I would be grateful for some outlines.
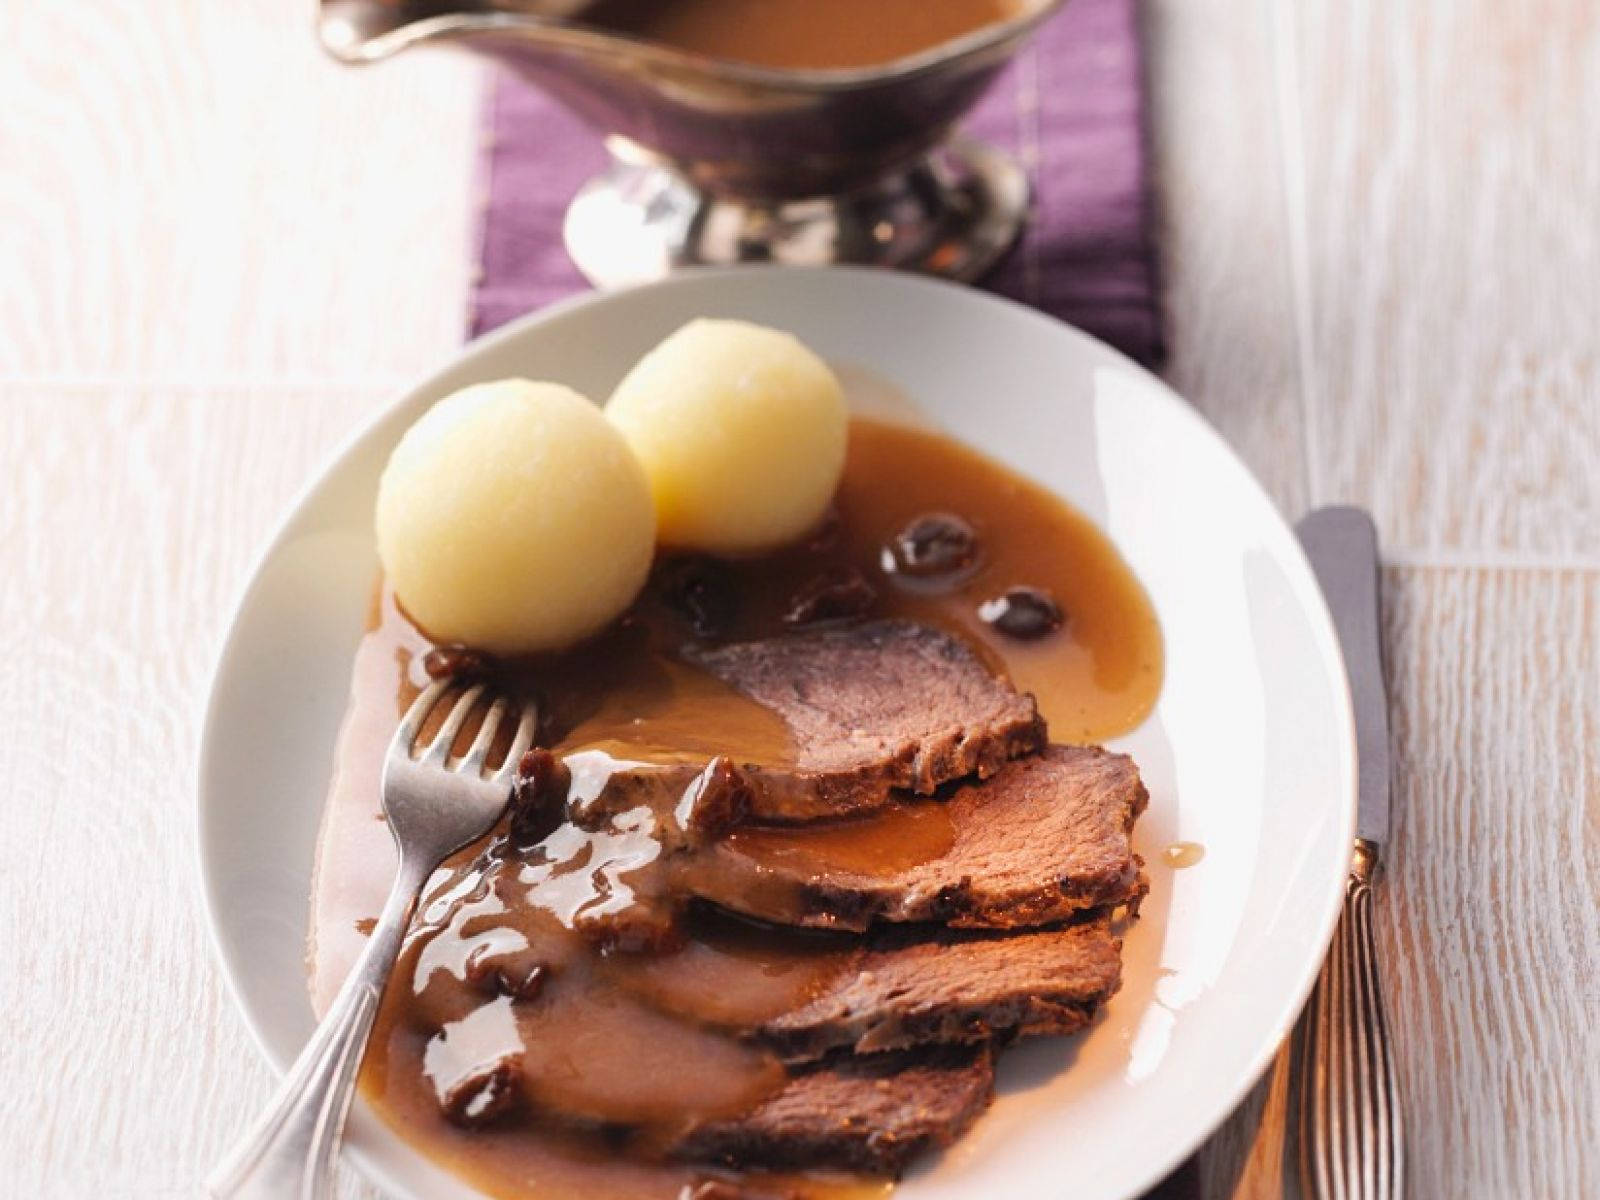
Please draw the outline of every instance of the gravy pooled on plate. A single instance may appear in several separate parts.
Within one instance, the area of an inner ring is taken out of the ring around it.
[[[601,788],[622,769],[697,770],[712,757],[781,770],[804,754],[796,724],[715,674],[720,648],[770,638],[855,639],[882,628],[955,679],[978,674],[1033,694],[1056,742],[1095,742],[1135,727],[1153,707],[1162,678],[1161,633],[1142,589],[1099,530],[1042,488],[938,433],[856,417],[833,514],[804,542],[751,560],[661,555],[644,594],[614,630],[561,656],[492,664],[501,684],[540,697],[544,756],[525,777],[512,811],[491,838],[456,855],[429,883],[384,1000],[361,1077],[367,1101],[406,1139],[491,1195],[598,1200],[879,1195],[886,1185],[870,1152],[836,1151],[859,1175],[778,1161],[785,1174],[729,1173],[723,1165],[751,1135],[782,1140],[782,1121],[841,1111],[841,1098],[875,1094],[872,1070],[917,1093],[940,1124],[923,1130],[894,1112],[880,1115],[890,1150],[942,1144],[988,1103],[990,1049],[980,1041],[900,1060],[884,1025],[864,1030],[828,1007],[856,981],[915,969],[925,955],[978,972],[1003,939],[959,924],[998,928],[1013,894],[947,899],[888,920],[951,919],[952,928],[912,924],[862,933],[890,882],[935,872],[977,833],[985,784],[966,782],[843,819],[801,826],[755,822],[701,836],[681,814],[648,802],[583,821],[544,794]],[[390,733],[426,678],[431,647],[382,588],[361,650],[322,839],[313,914],[313,995],[320,1012],[338,986],[388,885],[394,859],[380,815],[376,775]],[[1081,1028],[1116,984],[1116,947],[1099,906],[1136,900],[1141,881],[1123,873],[1081,901],[1085,919],[1062,907],[1017,933],[1034,952],[1075,966],[1041,1033]],[[1107,838],[1125,837],[1144,795],[1125,760],[1096,750],[1050,748],[1015,769],[1121,788],[1127,804],[1107,818]],[[820,904],[785,872],[822,865],[849,885]],[[1001,831],[1023,838],[1045,825],[1028,817]]]

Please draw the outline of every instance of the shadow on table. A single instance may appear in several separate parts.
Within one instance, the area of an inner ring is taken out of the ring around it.
[[[1289,1044],[1280,1049],[1270,1069],[1205,1145],[1142,1200],[1301,1200],[1292,1161],[1292,1143],[1288,1133],[1293,1123],[1289,1068],[1292,1056]]]

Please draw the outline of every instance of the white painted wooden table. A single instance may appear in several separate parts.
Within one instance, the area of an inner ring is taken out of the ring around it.
[[[468,280],[478,74],[466,62],[425,56],[360,73],[334,68],[313,49],[303,0],[121,0],[52,4],[0,3],[0,707],[0,775],[9,787],[0,818],[0,1194],[27,1197],[184,1196],[270,1088],[209,955],[195,886],[191,768],[210,657],[254,554],[295,491],[346,430],[459,343]],[[1398,825],[1379,908],[1412,1132],[1412,1190],[1417,1197],[1583,1197],[1600,1190],[1600,28],[1591,0],[1151,0],[1149,14],[1172,381],[1239,447],[1289,514],[1334,499],[1369,505],[1383,529],[1399,772]],[[1203,1156],[1210,1196],[1279,1194],[1282,1072],[1268,1079]]]

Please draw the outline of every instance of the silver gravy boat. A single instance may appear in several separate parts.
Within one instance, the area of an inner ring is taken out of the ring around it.
[[[950,133],[1032,32],[1065,0],[1025,0],[1018,15],[915,55],[877,67],[831,70],[778,70],[703,57],[583,24],[584,0],[321,0],[317,29],[325,49],[344,64],[370,64],[417,45],[455,45],[496,59],[558,100],[604,136],[614,163],[582,187],[565,214],[564,237],[569,254],[592,283],[609,286],[660,277],[677,266],[760,261],[806,264],[849,262],[901,267],[969,280],[981,275],[1013,242],[1027,215],[1030,194],[1023,171],[1001,150]]]

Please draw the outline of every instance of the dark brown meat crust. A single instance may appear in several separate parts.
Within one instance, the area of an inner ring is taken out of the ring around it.
[[[1112,933],[1110,916],[1102,912],[1071,926],[1006,934],[900,929],[879,937],[852,968],[806,1004],[764,1024],[757,1037],[790,1061],[812,1060],[839,1048],[867,1054],[922,1045],[1007,1040],[1020,1036],[1073,1033],[1085,1026],[1120,985],[1120,939]]]
[[[821,1164],[881,1175],[897,1175],[913,1156],[926,1149],[950,1145],[986,1109],[993,1095],[993,1052],[985,1045],[916,1052],[839,1058],[795,1075],[782,1092],[741,1118],[703,1123],[683,1137],[673,1149],[679,1158],[738,1167],[813,1168]]]

